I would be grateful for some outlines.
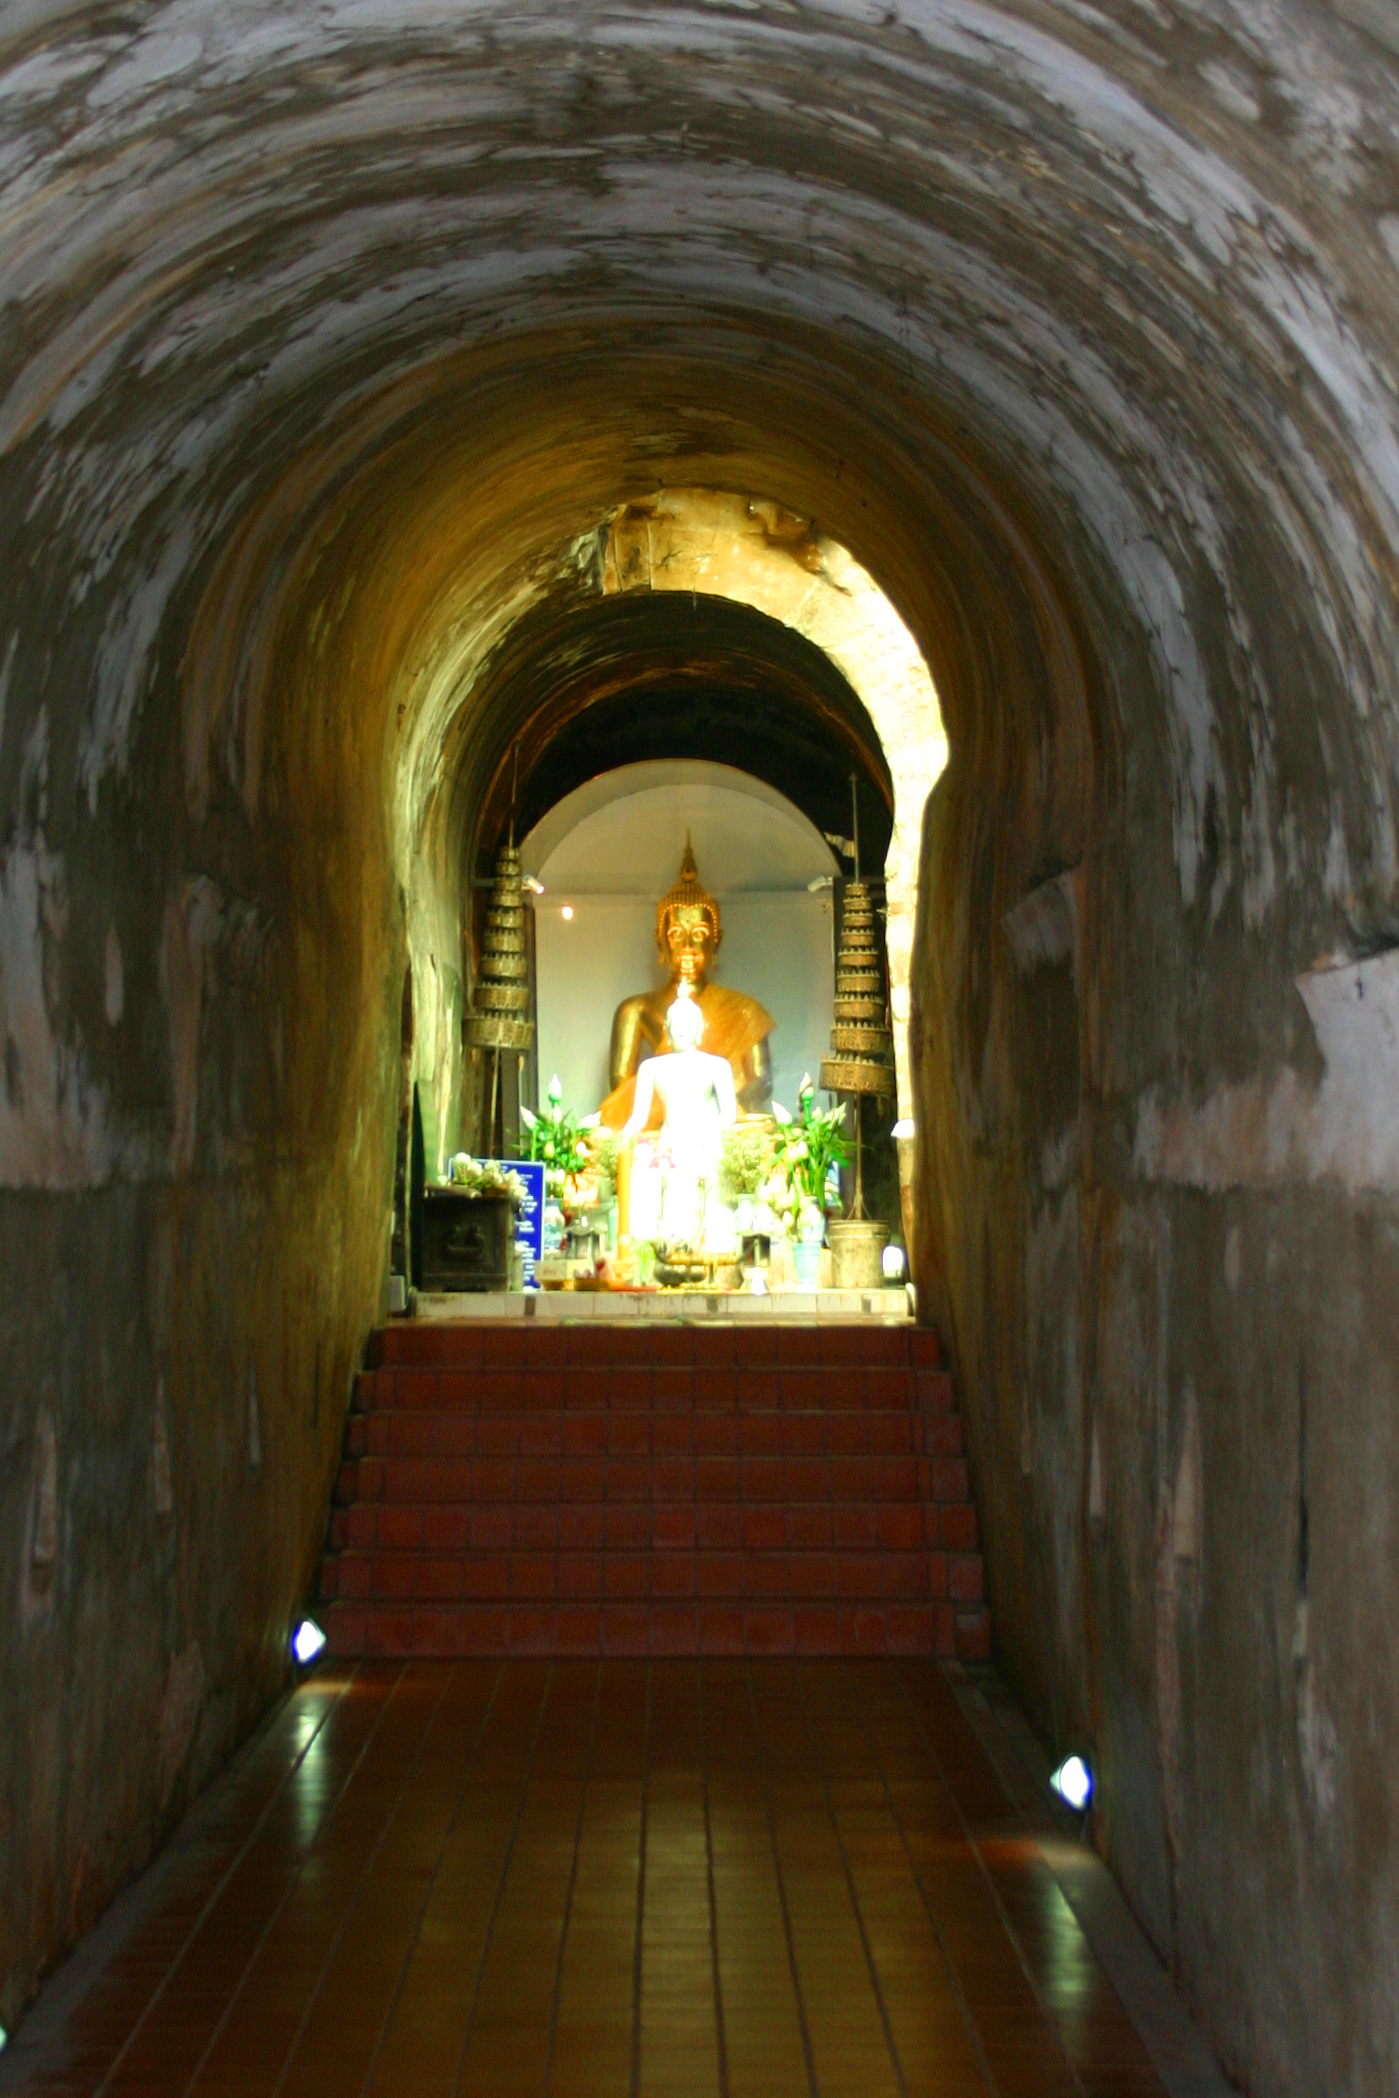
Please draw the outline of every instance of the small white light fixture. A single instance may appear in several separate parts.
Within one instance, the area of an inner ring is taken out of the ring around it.
[[[521,884],[522,890],[537,896],[545,893],[544,886],[539,880],[533,877],[523,877]]]
[[[8,2042],[8,2035],[4,2028],[0,2026],[0,2052],[3,2052]]]
[[[894,1281],[902,1280],[905,1276],[907,1264],[905,1252],[901,1246],[890,1244],[883,1249],[881,1257],[882,1272],[887,1279]]]
[[[890,1132],[891,1137],[895,1139],[907,1139],[912,1138],[915,1132],[915,1124],[913,1118],[905,1116],[896,1120]]]
[[[297,1625],[291,1640],[291,1650],[298,1665],[305,1667],[315,1661],[327,1645],[327,1635],[313,1619],[307,1618]]]
[[[1050,1787],[1059,1798],[1075,1812],[1081,1813],[1086,1811],[1091,1802],[1094,1787],[1091,1771],[1083,1758],[1075,1754],[1065,1759],[1053,1773],[1050,1779]]]
[[[566,922],[571,922],[575,915],[573,906],[567,903],[562,905],[560,914],[562,919]]]

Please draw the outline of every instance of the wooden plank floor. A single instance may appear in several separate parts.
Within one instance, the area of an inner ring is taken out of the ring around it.
[[[235,1772],[216,1819],[183,1854],[17,2088],[32,2098],[553,2098],[1118,2098],[1164,2092],[1136,2033],[936,1663],[916,1661],[467,1661],[344,1665],[303,1683]]]

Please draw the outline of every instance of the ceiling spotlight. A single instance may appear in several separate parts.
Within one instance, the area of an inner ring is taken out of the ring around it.
[[[1092,1775],[1086,1761],[1078,1755],[1071,1755],[1060,1764],[1049,1779],[1051,1790],[1075,1812],[1084,1813],[1091,1802],[1094,1787]]]
[[[816,894],[833,887],[834,883],[834,876],[830,874],[821,874],[806,883],[807,893]]]
[[[915,1124],[913,1118],[905,1116],[900,1118],[894,1123],[890,1132],[891,1137],[895,1139],[907,1139],[912,1138],[915,1132]]]
[[[573,906],[570,904],[565,904],[561,906],[560,915],[565,922],[571,922],[575,915]]]
[[[521,884],[521,889],[534,895],[541,895],[545,892],[543,883],[533,877],[523,877]]]
[[[299,1622],[291,1639],[291,1651],[298,1665],[305,1667],[315,1661],[327,1645],[327,1635],[315,1621],[309,1618]]]

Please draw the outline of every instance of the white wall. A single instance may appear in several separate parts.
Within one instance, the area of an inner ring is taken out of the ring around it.
[[[829,1041],[833,985],[830,889],[809,893],[808,882],[834,871],[833,856],[815,828],[777,791],[731,768],[689,760],[629,766],[590,782],[544,818],[522,847],[525,868],[545,885],[535,904],[538,1008],[538,1064],[542,1087],[557,1070],[568,1106],[587,1112],[605,1096],[611,1020],[621,999],[661,983],[654,933],[656,903],[676,880],[687,827],[690,831],[700,877],[720,904],[724,935],[715,980],[755,997],[773,1014],[774,1096],[791,1108],[804,1071],[814,1076]]]

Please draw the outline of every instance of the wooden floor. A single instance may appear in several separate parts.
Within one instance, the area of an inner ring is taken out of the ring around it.
[[[237,1769],[216,1822],[190,1844],[17,2088],[49,2097],[345,2098],[373,2092],[389,2098],[637,2098],[906,2098],[1124,2098],[1165,2088],[937,1664],[919,1661],[468,1661],[343,1665],[306,1681]]]

